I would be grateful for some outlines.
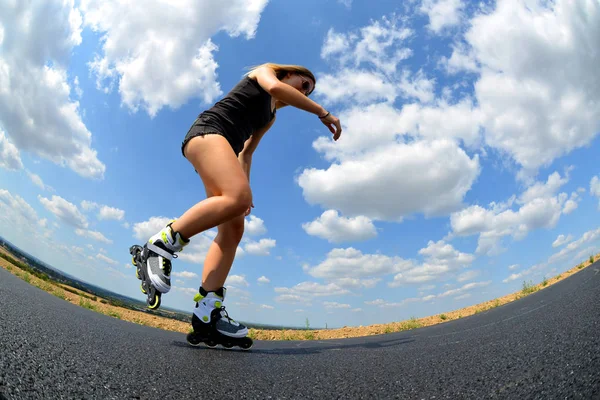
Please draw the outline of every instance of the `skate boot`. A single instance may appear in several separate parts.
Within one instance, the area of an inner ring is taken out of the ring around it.
[[[179,232],[174,232],[171,226],[174,221],[171,221],[166,227],[150,238],[148,242],[143,247],[135,245],[130,248],[130,253],[132,256],[132,262],[136,267],[136,277],[142,281],[140,288],[142,292],[147,295],[147,304],[149,309],[159,309],[161,294],[166,293],[170,291],[171,260],[178,257],[175,253],[183,250],[183,247],[189,243],[188,239],[183,238]]]
[[[240,323],[235,321],[229,317],[222,303],[226,292],[226,288],[222,288],[214,292],[207,292],[200,286],[199,293],[193,298],[196,303],[192,317],[192,323],[193,331],[187,335],[187,340],[190,345],[197,346],[203,343],[210,347],[214,347],[219,344],[226,348],[230,348],[236,346],[246,350],[252,347],[253,342],[251,338],[247,337],[248,331],[247,327]]]

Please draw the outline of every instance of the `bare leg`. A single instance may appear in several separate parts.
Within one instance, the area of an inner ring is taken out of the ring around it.
[[[185,155],[199,174],[207,190],[211,192],[212,196],[194,205],[173,223],[172,228],[188,239],[199,233],[224,223],[243,214],[252,203],[252,195],[248,180],[233,150],[225,138],[219,135],[212,134],[192,138],[185,147]]]
[[[242,238],[244,231],[244,215],[240,215],[218,226],[218,233],[209,249],[205,259],[202,280],[202,287],[208,291],[213,291],[217,290],[223,286],[232,266],[235,256],[237,248]],[[209,198],[213,196],[208,187],[206,191]]]

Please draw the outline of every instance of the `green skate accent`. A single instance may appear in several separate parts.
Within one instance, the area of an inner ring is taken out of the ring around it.
[[[210,319],[206,316],[203,316],[202,319],[203,321],[208,322],[209,320]]]
[[[162,231],[161,234],[162,239],[164,243],[169,243],[166,235],[166,232]]]
[[[196,302],[198,302],[204,297],[199,293],[197,293],[194,297],[194,299],[192,299]]]
[[[220,301],[216,301],[218,302],[215,302],[215,308],[221,308],[222,304]]]

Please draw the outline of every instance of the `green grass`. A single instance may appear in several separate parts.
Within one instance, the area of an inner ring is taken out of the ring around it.
[[[535,292],[538,290],[531,280],[528,282],[524,281],[523,284],[522,291],[521,289],[521,294],[525,295],[525,296]]]
[[[443,314],[441,314],[440,317],[441,320],[445,320],[448,319],[447,315]]]
[[[80,297],[79,305],[82,307],[95,311],[97,310],[97,307],[93,304],[87,299],[85,299],[82,297]]]

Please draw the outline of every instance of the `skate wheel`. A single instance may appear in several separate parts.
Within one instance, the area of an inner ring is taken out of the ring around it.
[[[132,257],[132,264],[135,266],[137,266],[135,259],[135,257]]]
[[[140,270],[136,269],[136,277],[137,279],[141,279],[140,274],[139,276],[139,271]]]
[[[144,283],[140,284],[140,288],[142,293],[145,294],[147,294],[147,292],[143,285],[143,284]]]
[[[244,341],[238,345],[242,349],[247,350],[251,348],[253,344],[253,342],[251,339],[247,341]]]
[[[205,342],[205,343],[208,347],[213,348],[217,346],[217,342],[216,342],[213,340],[209,340]]]
[[[151,301],[148,301],[148,308],[153,310],[159,308],[161,302],[160,295],[161,294],[155,294],[153,298],[149,299]]]
[[[189,344],[193,346],[197,346],[201,344],[202,342],[199,337],[200,336],[195,335],[194,332],[192,332],[188,334],[186,338],[188,343]]]

